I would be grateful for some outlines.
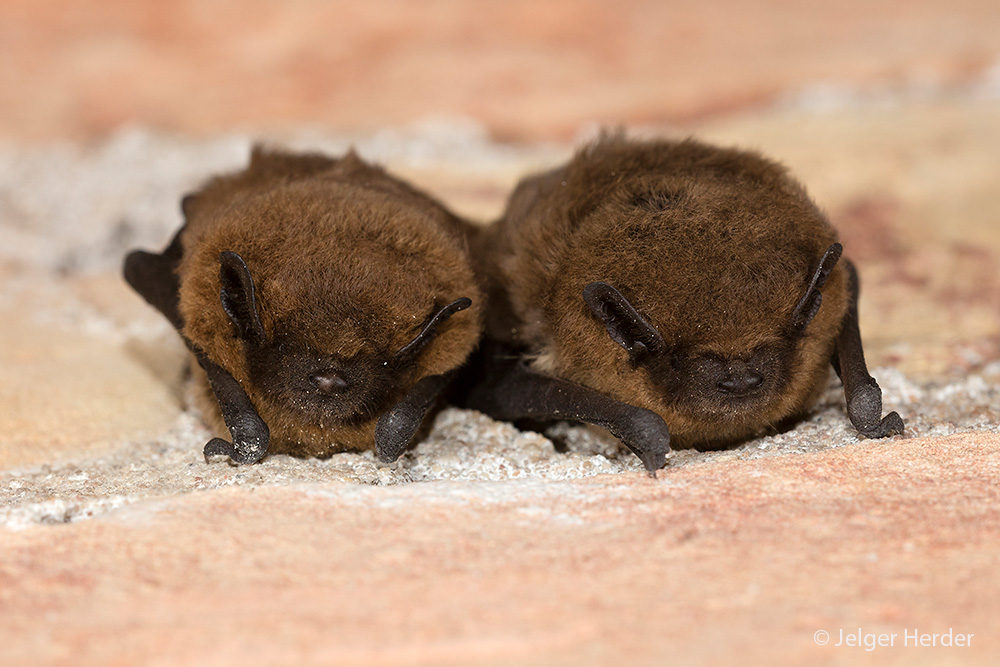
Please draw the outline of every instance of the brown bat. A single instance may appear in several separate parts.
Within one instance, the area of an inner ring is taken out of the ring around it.
[[[124,263],[125,280],[176,327],[197,360],[203,411],[220,431],[225,423],[233,442],[214,437],[205,447],[205,455],[224,454],[243,464],[257,461],[270,451],[321,456],[337,451],[372,448],[384,462],[398,458],[458,368],[478,344],[482,327],[480,291],[469,263],[464,224],[434,200],[349,153],[339,160],[316,154],[295,154],[255,148],[245,171],[215,178],[181,202],[186,222],[163,253],[131,252]]]
[[[842,249],[834,229],[796,181],[779,165],[752,152],[713,147],[696,141],[637,141],[609,134],[579,152],[566,166],[522,181],[511,196],[504,216],[474,241],[489,299],[486,342],[461,394],[463,404],[504,420],[575,420],[603,425],[634,451],[651,472],[664,464],[670,442],[680,446],[722,447],[759,435],[804,415],[824,391],[831,365],[842,378],[851,422],[866,437],[882,437],[903,431],[903,422],[896,412],[881,418],[881,391],[865,366],[858,325],[856,271],[848,260],[838,264]]]

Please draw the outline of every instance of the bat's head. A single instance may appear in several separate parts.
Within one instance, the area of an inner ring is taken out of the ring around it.
[[[666,337],[614,287],[604,282],[592,282],[583,289],[583,299],[610,339],[627,353],[628,370],[644,380],[659,405],[667,407],[682,441],[687,424],[707,440],[724,441],[744,436],[795,411],[808,394],[817,391],[815,374],[824,376],[829,360],[829,344],[837,330],[824,321],[820,330],[810,331],[822,302],[822,291],[843,250],[836,242],[827,249],[789,311],[782,310],[769,321],[758,314],[741,322],[732,322],[713,331],[716,318],[696,313],[677,313],[693,326],[670,330],[676,319],[669,320]]]
[[[283,301],[269,315],[265,299],[261,299],[247,263],[235,252],[225,251],[220,254],[221,305],[242,347],[252,395],[273,410],[296,416],[295,421],[323,428],[363,423],[385,411],[423,369],[424,356],[452,315],[469,307],[472,302],[465,296],[443,304],[427,298],[425,303],[408,304],[397,301],[386,306],[389,312],[363,307],[344,294],[316,288],[323,281],[305,270],[296,279],[301,288],[290,304],[288,287],[279,297],[277,284],[269,284],[271,303]]]

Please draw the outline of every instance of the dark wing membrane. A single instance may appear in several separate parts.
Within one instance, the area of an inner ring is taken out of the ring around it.
[[[165,250],[160,255],[139,250],[129,253],[125,260],[123,274],[127,283],[149,303],[163,314],[179,332],[183,327],[183,322],[179,310],[179,279],[177,275],[177,269],[181,259],[182,251],[180,238],[186,227],[182,226]]]

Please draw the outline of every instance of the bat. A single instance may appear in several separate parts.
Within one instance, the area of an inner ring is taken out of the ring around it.
[[[607,133],[558,169],[521,180],[511,195],[502,218],[473,238],[473,251],[488,300],[484,344],[463,380],[462,404],[503,420],[580,421],[604,426],[635,453],[651,473],[663,465],[670,446],[720,448],[757,436],[802,417],[825,390],[831,366],[842,379],[850,421],[864,437],[878,438],[903,432],[903,421],[895,411],[882,419],[881,390],[866,368],[858,325],[858,278],[853,264],[843,260],[836,232],[805,191],[782,166],[754,152],[716,147],[696,141],[638,141]]]
[[[350,152],[338,159],[314,153],[294,153],[255,147],[245,170],[212,178],[198,191],[181,200],[185,222],[162,254],[133,250],[124,261],[124,279],[173,324],[192,353],[198,401],[209,422],[232,440],[215,437],[204,446],[204,456],[226,455],[238,463],[254,463],[271,451],[310,457],[373,447],[380,460],[391,463],[401,455],[460,367],[478,343],[482,331],[481,294],[470,263],[464,222],[431,198]]]

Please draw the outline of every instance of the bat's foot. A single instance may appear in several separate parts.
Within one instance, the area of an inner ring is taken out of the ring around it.
[[[897,412],[892,412],[881,418],[882,410],[881,390],[873,378],[868,377],[866,382],[849,394],[847,402],[848,413],[852,423],[861,435],[868,438],[881,438],[903,433],[904,428],[904,422]]]

